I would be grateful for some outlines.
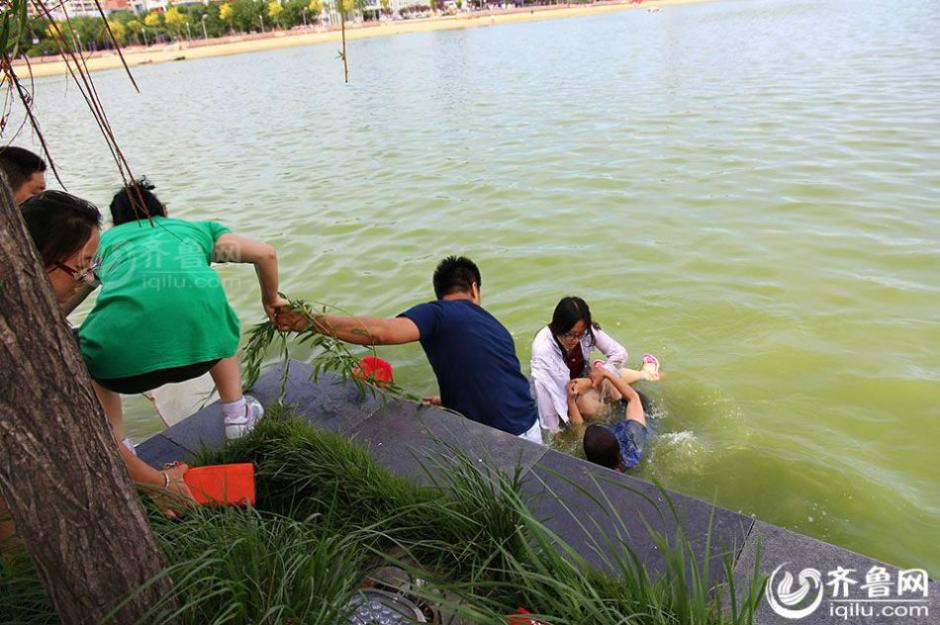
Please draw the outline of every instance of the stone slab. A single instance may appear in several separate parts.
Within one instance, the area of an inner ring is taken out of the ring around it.
[[[689,540],[697,561],[704,562],[708,530],[711,525],[709,575],[716,582],[725,580],[723,557],[733,563],[744,545],[753,520],[748,517],[675,492],[669,494],[676,511],[674,515],[661,491],[654,485],[552,450],[547,452],[530,470],[523,483],[523,497],[537,518],[585,558],[591,565],[609,572],[617,569],[615,553],[626,554],[624,546],[633,551],[651,572],[661,572],[664,567],[663,556],[647,526],[668,539],[675,537],[680,524]]]
[[[753,576],[759,545],[761,550],[760,573],[769,576],[778,567],[782,567],[769,585],[771,590],[777,589],[787,571],[793,576],[792,590],[798,590],[802,586],[800,576],[804,569],[816,569],[822,584],[822,597],[818,606],[808,615],[789,619],[772,608],[765,593],[761,598],[754,621],[755,625],[780,625],[796,623],[800,625],[832,625],[850,623],[854,625],[934,625],[940,621],[940,584],[934,581],[928,582],[926,598],[919,594],[897,592],[898,568],[848,550],[762,522],[757,520],[734,570],[735,584],[740,594]],[[884,567],[890,578],[890,596],[873,601],[869,596],[869,589],[861,589],[872,567]],[[838,598],[833,597],[834,586],[826,584],[833,579],[828,573],[840,567],[853,570],[848,577],[858,583],[848,586],[847,594],[842,587]],[[791,607],[777,599],[778,605],[785,609],[809,608],[818,594],[819,585],[807,578],[806,583],[810,590],[806,600]],[[882,611],[886,608],[893,609],[927,611],[922,614],[886,614]]]
[[[321,374],[316,382],[311,381],[312,367],[307,364],[292,360],[289,365],[284,403],[292,408],[293,413],[303,418],[313,427],[340,433],[348,432],[370,416],[390,400],[380,393],[367,391],[364,397],[353,383],[342,381],[340,376],[327,372]],[[261,376],[250,394],[258,399],[266,408],[276,403],[280,399],[283,364],[278,364]]]
[[[161,434],[156,434],[135,447],[138,457],[148,464],[158,469],[163,467],[167,463],[173,462],[177,460],[187,462],[192,460],[192,454],[187,450],[168,439]]]
[[[435,407],[425,406],[411,402],[393,401],[377,410],[375,414],[350,431],[350,436],[364,444],[379,464],[398,474],[425,484],[433,483],[436,468],[454,456],[455,450],[461,450],[473,463],[512,474],[517,466],[524,470],[531,466],[547,451],[546,447],[530,442],[470,420],[457,413]]]
[[[192,453],[196,453],[204,446],[211,449],[221,448],[226,440],[221,406],[220,402],[215,402],[203,408],[191,416],[165,430],[161,436]]]

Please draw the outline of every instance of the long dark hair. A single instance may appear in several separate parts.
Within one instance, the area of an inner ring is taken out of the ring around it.
[[[113,198],[110,204],[110,209],[112,221],[115,226],[134,221],[148,219],[152,217],[166,216],[166,209],[164,205],[152,191],[156,188],[145,176],[132,182],[123,187]]]
[[[62,191],[52,191],[43,192],[27,199],[20,206],[27,229],[41,255],[45,267],[48,268],[67,259],[84,246],[92,235],[93,229],[100,227],[101,215],[98,209],[92,203]]]
[[[567,333],[579,321],[584,321],[591,339],[591,345],[595,345],[596,339],[594,333],[595,329],[599,330],[600,326],[593,322],[589,307],[583,299],[575,296],[566,296],[559,301],[554,310],[553,317],[549,325],[550,330],[555,337]]]

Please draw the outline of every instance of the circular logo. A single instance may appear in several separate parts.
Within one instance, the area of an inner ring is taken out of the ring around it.
[[[777,577],[786,562],[776,568],[769,577],[765,589],[765,595],[768,602],[775,613],[785,618],[794,620],[803,618],[810,615],[818,608],[822,601],[824,592],[821,573],[817,570],[812,568],[805,568],[798,575],[799,585],[797,589],[793,589],[793,575],[784,569],[782,578],[777,582]],[[815,589],[815,595],[807,605],[808,598]]]

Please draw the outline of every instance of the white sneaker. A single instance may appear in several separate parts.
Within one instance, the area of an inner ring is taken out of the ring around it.
[[[245,435],[253,429],[257,421],[263,417],[264,413],[264,408],[258,400],[251,396],[245,395],[244,397],[246,404],[245,414],[234,418],[226,418],[224,422],[225,428],[225,435],[228,440],[240,438]]]

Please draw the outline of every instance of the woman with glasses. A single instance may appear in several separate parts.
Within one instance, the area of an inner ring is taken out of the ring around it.
[[[615,386],[606,382],[606,378],[614,374],[629,384],[642,380],[659,380],[658,362],[654,356],[645,353],[643,367],[640,371],[622,368],[627,358],[627,350],[602,330],[599,325],[592,321],[590,309],[582,298],[569,296],[562,299],[555,308],[551,322],[537,333],[532,344],[531,370],[532,386],[542,428],[551,432],[559,431],[561,422],[581,425],[584,417],[597,416],[602,398],[619,399]],[[592,367],[590,356],[595,348],[605,356],[606,361],[595,361]]]
[[[100,212],[93,204],[70,194],[59,191],[45,191],[26,200],[20,205],[27,229],[39,252],[54,294],[64,314],[71,312],[97,285],[95,273],[100,264],[97,255],[100,233]],[[189,468],[184,463],[165,470],[156,470],[138,458],[116,437],[115,442],[133,481],[146,488],[159,498],[169,492],[172,498],[180,497],[191,501],[192,495],[181,476]],[[3,516],[0,511],[0,544],[4,535]]]
[[[55,295],[64,313],[69,314],[96,286],[95,271],[98,265],[96,253],[98,248],[100,235],[100,213],[94,205],[70,194],[58,191],[47,191],[25,200],[21,207],[24,220],[45,265],[47,274]]]

